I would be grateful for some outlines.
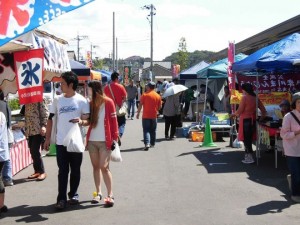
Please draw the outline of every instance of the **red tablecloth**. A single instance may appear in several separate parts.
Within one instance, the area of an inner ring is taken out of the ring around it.
[[[260,124],[261,127],[269,132],[269,136],[273,136],[272,137],[276,136],[276,134],[278,134],[280,130],[280,128],[272,128],[265,125]]]
[[[12,147],[10,153],[11,160],[12,166],[12,175],[14,175],[16,174],[23,169],[29,166],[33,162],[31,156],[28,146],[26,138],[25,140],[15,143]]]

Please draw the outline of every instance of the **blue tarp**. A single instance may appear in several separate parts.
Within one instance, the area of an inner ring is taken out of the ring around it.
[[[102,78],[102,82],[105,83],[110,81],[111,79],[111,72],[104,70],[97,70],[97,71],[101,72]]]
[[[180,80],[193,79],[197,79],[197,72],[206,67],[210,65],[204,61],[201,61],[201,62],[185,70],[180,73],[179,78]]]
[[[237,72],[241,73],[246,72],[286,72],[291,71],[295,69],[294,62],[300,59],[300,33],[295,33],[288,36],[279,41],[272,44],[257,51],[241,61],[237,62],[233,64],[233,72]]]
[[[197,72],[197,78],[199,79],[203,79],[207,78],[212,79],[223,78],[227,78],[228,76],[227,72],[228,64],[228,58],[224,58],[224,59],[218,61],[201,70]],[[235,55],[235,62],[237,62],[247,57],[247,55],[241,53],[237,55]]]

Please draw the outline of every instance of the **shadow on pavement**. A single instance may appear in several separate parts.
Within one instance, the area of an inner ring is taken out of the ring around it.
[[[279,154],[278,157],[278,169],[275,168],[275,159],[273,154],[262,152],[258,164],[244,164],[240,161],[244,158],[244,151],[231,149],[221,149],[216,148],[212,149],[204,149],[200,151],[188,152],[177,156],[179,157],[192,154],[198,159],[200,163],[198,166],[204,166],[208,173],[237,173],[244,172],[248,174],[248,179],[259,184],[275,188],[282,192],[287,201],[271,201],[248,207],[247,212],[248,215],[260,215],[268,213],[280,213],[284,209],[289,207],[294,203],[289,198],[290,192],[288,189],[288,184],[286,178],[288,171],[285,158]]]
[[[248,207],[247,210],[247,214],[250,215],[261,215],[270,213],[271,214],[277,213],[281,213],[283,210],[288,208],[294,204],[291,200],[288,200],[289,199],[285,196],[284,196],[287,200],[288,201],[270,201],[266,202],[253,206]]]
[[[45,206],[37,206],[21,205],[16,207],[10,208],[9,209],[7,213],[3,213],[1,214],[1,218],[7,217],[11,217],[20,218],[15,220],[17,222],[26,222],[24,223],[40,222],[48,220],[48,219],[45,215],[49,214],[62,213],[67,211],[80,210],[87,209],[95,207],[100,207],[98,206],[105,208],[103,204],[90,204],[90,201],[83,201],[78,205],[68,205],[66,209],[61,211],[56,210],[53,204]],[[89,203],[89,205],[84,205],[82,204]]]

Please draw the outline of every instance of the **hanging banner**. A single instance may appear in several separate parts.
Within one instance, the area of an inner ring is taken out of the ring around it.
[[[172,67],[172,76],[173,78],[178,77],[178,76],[180,72],[180,65],[178,64],[173,64]]]
[[[42,0],[1,0],[0,5],[0,46],[1,46],[24,33],[25,33],[46,23],[65,13],[73,10],[93,1],[95,0]]]
[[[296,88],[297,85],[300,84],[300,74],[271,74],[260,76],[258,78],[258,83],[256,80],[256,76],[248,76],[237,74],[237,77],[239,84],[240,89],[243,83],[249,83],[253,85],[254,91],[257,87],[259,93],[281,92],[293,92]]]
[[[230,91],[234,89],[235,89],[235,75],[236,74],[232,73],[232,66],[234,62],[235,51],[235,47],[234,42],[229,42],[228,51],[228,66],[227,70],[228,74],[228,83],[229,89]]]
[[[130,78],[131,80],[131,66],[124,66],[123,79],[123,81],[124,85],[128,85],[129,83]]]
[[[16,52],[14,54],[14,59],[16,75],[17,87],[18,87],[19,99],[20,104],[25,104],[39,102],[43,101],[43,67],[44,53],[44,49],[33,49],[35,50]]]
[[[90,51],[87,51],[86,56],[86,65],[88,68],[92,68],[93,62],[92,64],[91,53]]]

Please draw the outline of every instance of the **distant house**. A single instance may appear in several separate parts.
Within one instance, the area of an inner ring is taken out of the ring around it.
[[[172,66],[171,62],[161,61],[153,61],[153,66],[156,65],[158,65],[170,70],[171,70],[171,66]],[[152,62],[147,62],[149,61],[145,62],[144,61],[143,69],[150,67],[151,63]]]
[[[171,63],[172,62],[163,62],[159,61],[161,62],[153,62],[152,77],[154,82],[157,82],[158,80],[163,81],[164,79],[168,80],[172,80]],[[140,78],[138,73],[134,73],[133,76],[133,78],[135,81],[140,80],[146,80],[150,77],[149,73],[150,69],[150,62],[145,62],[142,71],[141,76]]]

